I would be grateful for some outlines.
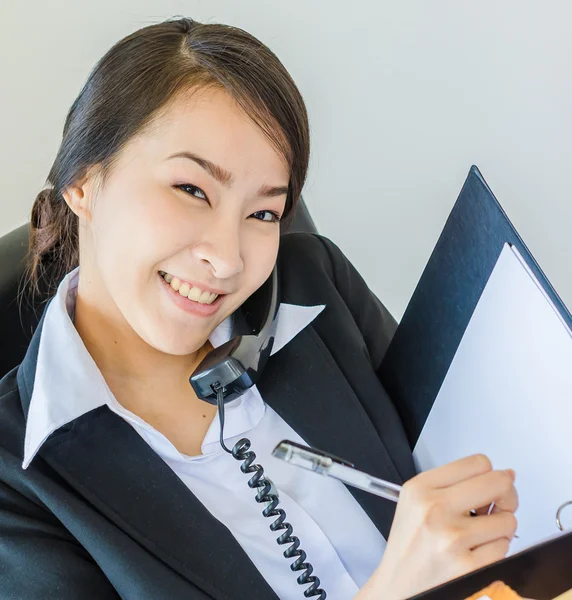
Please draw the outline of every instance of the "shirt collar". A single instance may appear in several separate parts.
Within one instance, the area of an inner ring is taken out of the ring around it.
[[[47,307],[39,347],[35,378],[26,425],[24,450],[23,469],[27,468],[38,451],[49,436],[57,429],[92,410],[105,405],[142,426],[151,427],[141,419],[120,405],[114,397],[98,367],[87,350],[73,323],[79,276],[79,267],[64,276],[54,297]],[[316,318],[326,305],[304,306],[281,303],[278,312],[275,340],[271,354],[275,354]],[[242,397],[228,404],[226,412],[225,439],[246,430],[262,417],[263,403],[255,385],[250,395],[256,400],[249,408]],[[217,347],[229,340],[231,333],[231,318],[229,317],[214,330],[209,338],[212,345]],[[203,443],[203,452],[218,439],[218,419],[214,419]]]

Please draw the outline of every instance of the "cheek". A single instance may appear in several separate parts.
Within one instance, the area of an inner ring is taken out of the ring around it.
[[[138,188],[131,186],[126,189],[116,188],[95,211],[96,244],[98,261],[104,272],[116,272],[119,268],[132,285],[134,282],[137,287],[152,275],[157,264],[176,253],[187,243],[192,232],[193,223],[177,203],[168,201],[164,196],[167,191],[150,187]]]

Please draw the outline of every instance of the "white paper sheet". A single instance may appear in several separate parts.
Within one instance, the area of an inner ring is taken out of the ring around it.
[[[511,543],[511,554],[558,533],[555,518],[558,507],[572,498],[572,338],[571,333],[533,275],[513,248],[505,245],[467,328],[415,448],[414,455],[418,469],[425,470],[474,453],[486,453],[496,468],[513,468],[516,472],[516,482],[520,503],[517,513],[519,538]],[[570,523],[570,514],[563,515],[563,521]]]

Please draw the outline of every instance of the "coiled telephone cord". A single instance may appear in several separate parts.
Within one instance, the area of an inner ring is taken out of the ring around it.
[[[284,510],[277,507],[279,503],[278,495],[271,493],[272,482],[264,476],[264,470],[262,466],[254,463],[257,454],[250,450],[251,442],[248,438],[241,438],[231,450],[226,447],[223,436],[224,424],[224,389],[219,386],[212,386],[217,395],[217,403],[220,426],[220,443],[223,449],[239,461],[243,461],[240,467],[243,473],[252,475],[247,485],[252,489],[258,489],[255,499],[259,504],[267,504],[262,513],[265,518],[277,517],[269,526],[272,532],[285,530],[276,540],[279,545],[292,544],[282,553],[286,559],[297,557],[289,566],[293,572],[302,571],[297,578],[298,585],[312,584],[304,592],[305,598],[317,598],[321,600],[326,600],[327,596],[326,592],[320,588],[320,579],[313,574],[313,566],[306,560],[307,556],[304,550],[300,548],[300,539],[293,534],[293,527],[286,520],[286,514]]]

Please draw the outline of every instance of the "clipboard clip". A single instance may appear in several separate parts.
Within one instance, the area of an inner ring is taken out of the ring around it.
[[[564,528],[561,521],[561,515],[563,510],[569,506],[572,506],[572,501],[568,501],[564,503],[558,508],[556,515],[556,523],[560,531],[564,531]]]

